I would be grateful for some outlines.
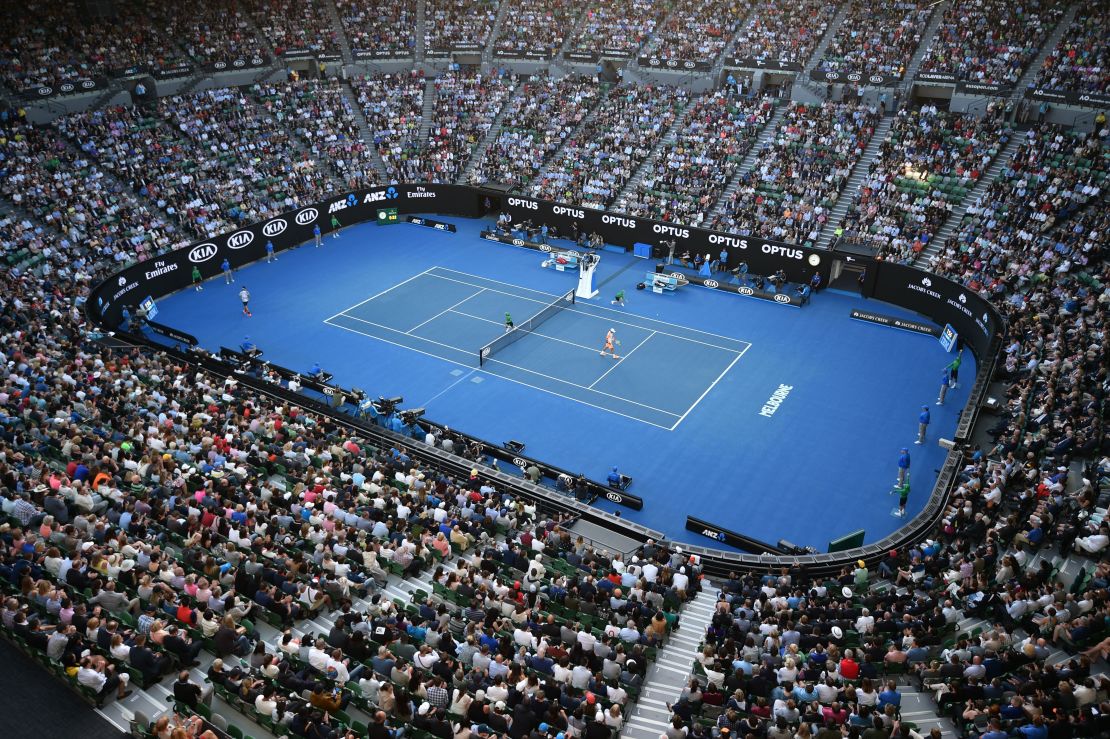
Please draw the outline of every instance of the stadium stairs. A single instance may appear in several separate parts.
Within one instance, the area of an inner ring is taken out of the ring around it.
[[[714,65],[711,73],[714,80],[720,80],[723,74],[726,62],[734,53],[737,41],[748,22],[754,12],[754,9],[747,14],[740,18],[735,31],[717,59]]]
[[[372,150],[371,163],[381,183],[389,182],[385,166],[377,147],[374,143],[374,136],[371,128],[358,101],[358,96],[349,80],[343,80],[343,94],[347,96],[352,105],[352,111],[361,139]]]
[[[837,226],[847,213],[854,202],[860,185],[865,179],[869,165],[875,158],[882,144],[886,139],[894,119],[888,116],[881,119],[861,157],[853,168],[849,177],[839,192],[838,199],[829,213],[829,217],[821,231],[817,243],[817,248],[829,249]]]
[[[851,5],[850,1],[841,4],[837,12],[829,24],[824,35],[806,63],[800,76],[803,80],[808,80],[812,70],[816,68],[824,56],[827,49],[847,15]]]
[[[494,56],[494,48],[510,3],[508,2],[500,2],[497,15],[487,38],[487,42],[483,48],[482,59],[483,66],[491,64],[496,67],[496,59]]]
[[[989,187],[1000,174],[1004,166],[1008,165],[1012,156],[1017,150],[1020,143],[1023,139],[1019,132],[1015,131],[1005,146],[994,158],[981,178],[952,211],[925,249],[921,251],[915,262],[927,266],[931,259],[941,251],[942,246],[958,229],[968,209]]]
[[[785,113],[788,103],[779,103],[776,107],[772,116],[769,120],[749,151],[736,169],[730,181],[722,192],[718,200],[708,213],[705,223],[710,224],[715,217],[721,214],[729,200],[738,188],[740,176],[750,171],[754,166],[763,147],[772,140]]]
[[[559,162],[562,152],[568,143],[577,140],[579,133],[591,125],[601,107],[604,103],[611,89],[611,88],[601,94],[590,111],[582,120],[576,129],[568,136],[563,141],[560,145],[545,162],[543,166],[536,174],[532,181],[539,179],[548,172],[551,165]],[[521,187],[518,191],[525,192],[527,188]]]
[[[691,101],[685,108],[677,113],[671,124],[649,154],[636,170],[614,200],[614,204],[611,209],[621,212],[628,212],[626,208],[627,197],[634,194],[648,172],[653,171],[663,151],[677,141],[677,133],[686,123],[692,111],[696,105]]]
[[[634,709],[627,715],[621,733],[622,739],[656,739],[668,729],[671,713],[666,704],[675,702],[689,681],[692,663],[699,649],[706,628],[711,621],[718,590],[708,581],[703,581],[703,589],[682,608],[681,628],[671,635],[665,647],[658,652],[656,660],[648,669],[644,683]]]
[[[1031,87],[1036,80],[1045,60],[1055,48],[1057,44],[1064,35],[1077,14],[1080,6],[1076,3],[1068,6],[1056,27],[1048,37],[1036,56],[1030,62],[1015,87],[1010,100],[1015,109],[1027,89]]]
[[[325,10],[335,31],[344,64],[350,64],[354,61],[351,47],[345,32],[344,26],[336,5],[334,2],[324,3]]]
[[[929,23],[923,33],[917,49],[907,65],[900,87],[908,91],[912,86],[912,81],[920,68],[943,19],[944,14],[948,8],[949,4],[948,0],[943,0],[933,9],[933,13]]]
[[[421,124],[416,140],[422,148],[426,147],[429,133],[432,125],[436,102],[438,98],[438,93],[433,79],[430,77],[425,80],[425,89],[423,98],[423,102]]]
[[[426,18],[426,4],[425,0],[417,0],[415,36],[416,46],[414,54],[414,61],[417,67],[424,63],[426,48],[425,40]]]
[[[522,90],[527,80],[527,76],[521,74],[516,85],[493,120],[484,136],[472,153],[469,161],[458,177],[457,182],[462,183],[468,182],[473,172],[484,158],[489,147],[497,138],[501,132],[503,117],[516,97]]]

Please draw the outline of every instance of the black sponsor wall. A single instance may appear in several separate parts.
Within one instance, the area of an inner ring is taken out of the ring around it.
[[[198,267],[205,280],[217,274],[225,257],[235,269],[265,256],[267,241],[272,241],[277,252],[311,240],[316,225],[325,233],[330,231],[331,216],[335,215],[343,227],[376,218],[379,207],[397,207],[400,213],[432,212],[471,217],[479,216],[482,196],[472,188],[449,185],[423,185],[400,185],[355,191],[284,213],[271,219],[172,251],[128,268],[110,278],[95,289],[89,300],[89,311],[96,318],[111,326],[117,325],[123,308],[134,305],[147,295],[157,298],[191,285],[193,266]]]
[[[758,238],[732,235],[580,207],[567,206],[554,202],[516,196],[505,196],[502,201],[503,209],[509,213],[515,224],[529,218],[538,225],[544,223],[556,226],[561,234],[566,236],[572,233],[572,224],[577,222],[582,231],[600,233],[607,243],[631,249],[636,242],[654,245],[674,239],[676,256],[689,250],[691,254],[710,254],[713,260],[718,259],[723,247],[728,251],[728,267],[747,261],[750,273],[769,275],[782,268],[790,282],[808,282],[815,271],[820,272],[824,284],[828,284],[830,255],[827,251],[783,244]]]

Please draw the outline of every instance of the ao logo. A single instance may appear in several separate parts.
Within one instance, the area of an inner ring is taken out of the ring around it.
[[[277,218],[265,224],[262,230],[264,235],[271,238],[279,235],[285,231],[288,225],[286,220],[281,218]]]
[[[781,294],[776,294],[774,297],[774,301],[782,303],[789,303],[790,301],[789,296]]]
[[[967,299],[965,294],[961,293],[960,295],[959,293],[958,299],[961,304],[966,304]]]
[[[254,234],[252,232],[244,230],[236,233],[229,237],[227,241],[227,246],[231,249],[240,249],[245,247],[252,243],[254,239]]]
[[[754,295],[754,290],[750,287],[745,286],[741,286],[737,290],[739,294],[749,296]]]
[[[932,285],[932,281],[927,277],[923,277],[921,281],[921,284],[926,287],[931,287]]]
[[[702,283],[704,287],[709,288],[715,289],[715,288],[719,287],[719,283],[714,280],[706,280]]]
[[[212,243],[204,243],[193,248],[188,254],[189,261],[198,264],[207,261],[216,255],[218,249],[216,245]]]
[[[512,244],[516,246],[524,246],[525,242],[521,239],[517,238],[512,239]]]
[[[314,222],[318,217],[319,213],[316,208],[309,207],[297,213],[295,217],[295,222],[299,225],[308,225]]]
[[[124,276],[120,276],[118,279],[118,285],[122,287],[123,286],[127,283],[127,278]]]
[[[623,501],[623,497],[617,493],[610,491],[606,492],[606,498],[613,502],[620,503]]]
[[[518,467],[524,468],[526,466],[526,462],[523,458],[517,457],[513,459],[513,464]]]

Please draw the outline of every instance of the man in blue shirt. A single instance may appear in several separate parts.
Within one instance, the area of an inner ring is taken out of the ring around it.
[[[943,405],[948,390],[950,386],[950,369],[946,366],[942,373],[941,385],[938,398],[936,402],[937,405]]]
[[[274,246],[271,239],[270,241],[267,241],[266,248],[266,262],[268,263],[276,261],[276,257],[274,253]]]
[[[895,681],[888,681],[885,690],[880,693],[878,697],[878,706],[880,710],[885,709],[885,705],[893,705],[896,709],[900,707],[901,697],[897,690]]]
[[[621,486],[621,477],[616,466],[613,466],[611,471],[607,477],[608,483],[610,488],[619,489]]]
[[[901,449],[897,464],[898,466],[898,471],[897,486],[901,487],[904,483],[909,470],[911,461],[908,449],[904,447]]]
[[[930,411],[927,405],[923,405],[921,408],[921,412],[919,415],[919,434],[915,444],[920,445],[924,443],[926,436],[927,427],[930,422]]]
[[[225,277],[226,284],[230,284],[233,282],[233,278],[231,266],[229,261],[226,257],[221,263],[220,267]]]
[[[251,355],[255,352],[257,348],[255,344],[251,341],[249,336],[245,336],[243,340],[240,345],[241,352],[245,354]]]
[[[322,243],[321,232],[320,228],[318,224],[315,224],[313,230],[315,245],[317,248],[321,246]]]

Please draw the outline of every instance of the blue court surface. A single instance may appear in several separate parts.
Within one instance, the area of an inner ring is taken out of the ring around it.
[[[660,295],[634,289],[653,263],[630,255],[604,252],[595,277],[600,296],[570,304],[559,299],[576,286],[577,274],[541,268],[541,253],[481,240],[477,233],[489,222],[438,218],[457,224],[455,234],[403,224],[354,226],[318,248],[309,245],[281,254],[276,264],[257,263],[237,273],[234,286],[214,277],[201,293],[189,289],[159,301],[160,321],[195,334],[205,347],[236,346],[248,335],[276,363],[303,371],[318,361],[341,385],[405,399],[402,407],[424,407],[429,418],[496,443],[520,439],[529,456],[603,480],[613,465],[634,479],[631,491],[646,502],[641,512],[598,503],[682,542],[713,543],[683,528],[688,514],[772,543],[784,539],[824,551],[829,540],[863,527],[869,543],[900,527],[891,491],[900,447],[912,450],[910,516],[922,508],[945,454],[935,440],[951,436],[976,367],[966,352],[961,384],[942,407],[935,405],[942,368],[951,358],[934,338],[851,320],[848,313],[856,307],[915,318],[899,308],[825,290],[802,310],[693,286]],[[561,307],[524,338],[494,351],[479,368],[479,349],[503,334],[506,311],[518,325],[557,302]],[[933,412],[927,444],[915,447],[918,415],[924,403]],[[253,317],[242,316],[237,291],[244,284],[251,290]],[[615,329],[617,358],[599,355],[608,330]],[[610,304],[618,289],[626,291],[626,307]]]

